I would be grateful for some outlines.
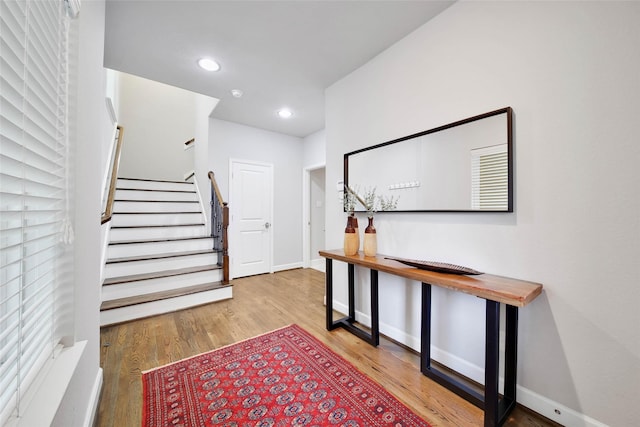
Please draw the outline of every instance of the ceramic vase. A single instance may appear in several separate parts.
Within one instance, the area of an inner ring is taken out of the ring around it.
[[[357,216],[356,218],[353,212],[351,215],[352,226],[355,230],[356,238],[357,244],[356,242],[357,251],[359,251],[360,245],[360,238],[358,222]]]
[[[347,225],[345,229],[344,240],[344,251],[345,255],[350,256],[357,254],[359,247],[358,236],[353,225],[353,217],[349,216],[347,219]]]
[[[373,257],[376,256],[377,250],[377,239],[376,230],[373,224],[373,217],[368,217],[368,225],[365,230],[364,235],[364,242],[363,247],[365,256]]]

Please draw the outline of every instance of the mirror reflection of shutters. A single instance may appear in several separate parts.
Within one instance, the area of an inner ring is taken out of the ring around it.
[[[471,174],[472,184],[471,201],[472,209],[487,210],[505,210],[508,206],[508,167],[507,144],[502,144],[493,146],[479,148],[471,150]]]

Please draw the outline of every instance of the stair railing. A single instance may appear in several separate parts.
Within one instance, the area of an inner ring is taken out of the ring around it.
[[[118,125],[116,129],[116,135],[114,139],[115,146],[112,151],[112,155],[110,159],[109,174],[107,181],[109,185],[107,192],[106,204],[103,200],[103,212],[101,216],[101,225],[111,220],[115,195],[116,185],[120,158],[124,132],[122,126]]]
[[[213,249],[217,251],[218,255],[218,265],[222,266],[223,272],[223,277],[222,284],[229,284],[229,268],[228,245],[229,208],[228,203],[223,200],[213,172],[209,170],[208,174],[211,184],[211,235],[213,239]]]

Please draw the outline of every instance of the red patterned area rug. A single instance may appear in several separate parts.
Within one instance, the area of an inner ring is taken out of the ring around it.
[[[143,427],[180,426],[186,427],[207,426],[359,426],[364,427],[387,426],[429,426],[399,401],[345,360],[297,325],[290,326],[241,342],[143,373]]]

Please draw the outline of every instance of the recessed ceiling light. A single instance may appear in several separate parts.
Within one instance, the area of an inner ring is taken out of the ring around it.
[[[230,91],[233,97],[237,98],[241,98],[243,95],[243,91],[238,89],[233,89]]]
[[[208,71],[216,71],[220,70],[220,66],[215,60],[208,58],[203,58],[198,61],[198,65],[202,68]]]
[[[292,112],[292,111],[286,108],[279,110],[278,113],[277,113],[280,118],[286,119],[291,117],[293,113]]]

